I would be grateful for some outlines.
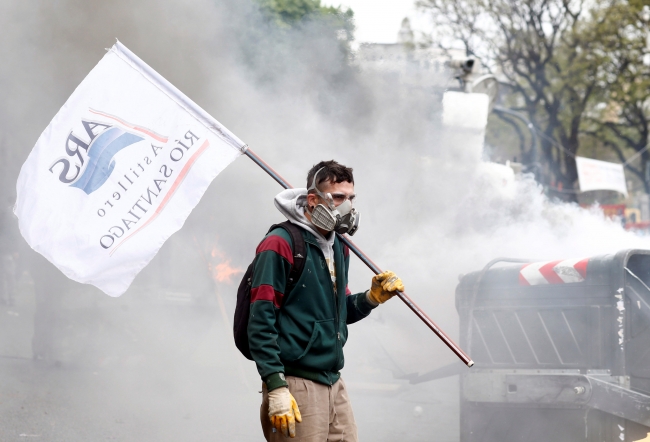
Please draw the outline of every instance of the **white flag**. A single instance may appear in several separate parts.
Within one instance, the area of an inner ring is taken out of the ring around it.
[[[619,192],[626,196],[628,195],[623,164],[617,163],[613,163],[576,156],[576,163],[580,188],[581,192],[596,190],[611,190]]]
[[[147,265],[167,239],[181,227],[216,175],[246,150],[245,144],[126,48],[118,41],[77,88],[41,135],[22,168],[18,179],[15,212],[19,219],[20,231],[31,247],[48,259],[70,278],[79,282],[93,284],[111,296],[119,296],[125,292],[139,271]]]

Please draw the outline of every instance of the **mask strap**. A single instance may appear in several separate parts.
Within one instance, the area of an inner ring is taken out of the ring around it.
[[[321,167],[314,175],[312,182],[309,188],[307,190],[309,194],[310,189],[311,190],[315,190],[317,195],[320,197],[325,201],[331,211],[334,209],[332,200],[331,195],[327,194],[329,195],[324,194],[316,187],[317,177],[321,170],[322,170],[326,167]]]
[[[310,186],[307,190],[308,190],[308,192],[313,189],[314,190],[315,190],[319,193],[320,193],[319,189],[316,186],[316,181],[317,177],[320,172],[320,171],[324,169],[324,167],[321,167],[314,175],[312,182]]]

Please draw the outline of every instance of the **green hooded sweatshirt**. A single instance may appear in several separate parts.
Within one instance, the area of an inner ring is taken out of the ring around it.
[[[288,279],[293,260],[291,237],[283,228],[277,228],[270,232],[257,247],[251,289],[251,309],[248,326],[250,350],[259,372],[269,391],[287,385],[283,375],[297,376],[330,385],[336,382],[344,365],[343,349],[348,335],[347,325],[366,317],[375,306],[368,298],[366,293],[351,294],[348,288],[349,249],[335,237],[328,241],[308,225],[299,199],[306,194],[306,189],[291,189],[281,193],[276,199],[276,206],[293,222],[301,227],[306,247],[305,267],[301,275],[292,288],[288,286]],[[331,274],[329,263],[333,260],[335,276]]]

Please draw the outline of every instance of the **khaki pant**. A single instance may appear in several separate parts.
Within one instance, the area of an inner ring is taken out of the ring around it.
[[[285,436],[278,432],[272,432],[272,428],[268,414],[268,392],[263,384],[263,399],[260,411],[260,418],[265,439],[270,442],[358,442],[357,429],[346,387],[342,378],[333,385],[329,386],[298,377],[288,376],[286,378],[291,393],[295,398],[302,416],[302,423],[296,422],[296,437],[292,439]]]

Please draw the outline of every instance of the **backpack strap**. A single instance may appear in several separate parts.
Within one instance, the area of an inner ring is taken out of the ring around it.
[[[306,247],[304,238],[302,234],[302,229],[289,221],[286,221],[278,224],[274,224],[269,230],[269,233],[276,228],[281,228],[288,232],[292,240],[292,249],[294,262],[289,273],[289,283],[292,290],[303,272],[306,259]]]

